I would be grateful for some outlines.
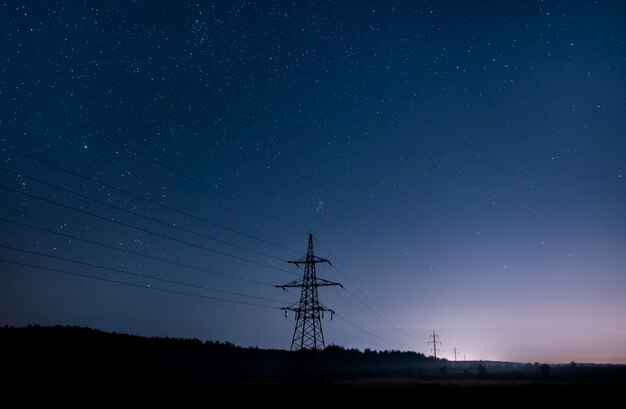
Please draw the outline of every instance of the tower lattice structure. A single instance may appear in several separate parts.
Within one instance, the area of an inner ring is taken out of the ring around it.
[[[287,262],[299,266],[304,265],[303,277],[286,284],[277,286],[282,289],[293,288],[300,288],[300,300],[289,307],[280,308],[286,313],[291,312],[295,314],[296,321],[290,351],[312,350],[316,351],[325,349],[324,337],[321,322],[325,314],[330,314],[331,319],[335,312],[331,309],[327,308],[319,302],[318,287],[335,286],[342,286],[338,283],[319,278],[316,274],[316,264],[325,263],[331,264],[329,260],[315,256],[313,246],[313,235],[309,233],[308,238],[307,252],[305,256],[299,259]]]

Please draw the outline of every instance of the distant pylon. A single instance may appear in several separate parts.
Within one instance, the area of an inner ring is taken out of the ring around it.
[[[341,286],[341,284],[322,279],[317,278],[315,265],[318,263],[330,263],[329,260],[318,257],[314,255],[313,246],[313,236],[309,232],[308,237],[308,245],[306,255],[300,259],[288,262],[299,266],[304,263],[304,271],[303,278],[295,280],[287,284],[275,286],[282,289],[293,288],[301,288],[300,301],[288,307],[281,308],[285,313],[285,317],[290,310],[295,313],[296,321],[290,351],[315,350],[323,350],[325,346],[321,322],[325,312],[330,314],[330,320],[335,313],[332,309],[328,309],[319,303],[318,294],[318,287],[329,286]]]
[[[453,349],[454,353],[454,360],[456,363],[457,359],[457,356],[458,350],[456,346],[455,345]]]
[[[434,330],[433,333],[433,334],[429,336],[429,339],[432,339],[432,341],[428,341],[427,345],[433,344],[433,348],[431,348],[431,351],[433,351],[435,360],[437,357],[437,352],[439,349],[437,348],[437,344],[441,345],[441,343],[442,342],[438,341],[439,337],[440,336],[436,334]]]

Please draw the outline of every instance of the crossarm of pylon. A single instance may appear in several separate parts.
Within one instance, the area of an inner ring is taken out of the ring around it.
[[[317,287],[328,286],[339,286],[342,288],[344,288],[342,284],[323,279],[317,278],[317,284],[316,282]]]
[[[298,265],[301,264],[306,264],[329,263],[330,265],[330,261],[327,259],[321,258],[316,256],[310,257],[305,256],[301,258],[296,260],[290,261],[286,261],[289,263]]]
[[[332,312],[330,313],[335,314],[336,314],[334,310],[331,309],[326,307],[320,303],[318,311]]]
[[[280,288],[284,290],[287,288],[302,287],[303,285],[303,279],[298,279],[296,280],[295,280],[286,284],[281,285],[277,285],[274,287],[279,288]]]
[[[333,286],[339,286],[343,288],[342,284],[323,279],[317,278],[316,283],[308,285],[316,287]],[[303,279],[298,279],[283,285],[276,285],[275,287],[285,290],[288,288],[303,287]]]
[[[322,306],[318,306],[320,307],[309,307],[305,310],[310,311],[318,311],[331,312],[336,315],[335,311],[329,308]],[[282,307],[279,309],[284,310],[285,310],[297,312],[300,311],[304,311],[304,309],[298,307],[294,307],[292,306],[290,307]]]

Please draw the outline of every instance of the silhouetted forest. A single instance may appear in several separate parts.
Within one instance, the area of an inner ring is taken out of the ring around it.
[[[286,351],[239,347],[229,343],[202,341],[194,339],[153,338],[105,332],[89,328],[58,326],[51,327],[30,326],[22,328],[0,327],[0,346],[4,356],[5,368],[9,367],[15,375],[29,378],[36,377],[64,376],[84,378],[110,376],[132,378],[186,379],[243,378],[279,378],[286,374],[290,353]],[[415,352],[385,351],[381,352],[366,350],[347,349],[337,346],[329,346],[322,354],[322,360],[330,373],[339,376],[403,376],[417,374],[416,365],[421,364],[436,363],[434,359]]]
[[[181,380],[244,381],[280,381],[289,377],[289,369],[293,354],[288,351],[238,347],[232,344],[191,339],[152,338],[105,332],[89,328],[56,326],[52,327],[29,326],[22,328],[0,327],[0,347],[3,369],[13,381],[44,382],[50,379],[62,379],[87,381],[101,379]],[[434,381],[468,380],[527,381],[556,380],[567,382],[586,380],[623,383],[626,378],[626,368],[620,365],[608,366],[571,363],[567,365],[551,366],[547,364],[480,361],[454,362],[432,358],[416,352],[358,350],[329,345],[321,354],[321,360],[328,375],[334,380],[383,379],[424,379]]]

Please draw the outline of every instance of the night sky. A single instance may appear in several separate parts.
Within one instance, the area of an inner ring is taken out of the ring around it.
[[[296,279],[303,271],[284,262],[304,255],[308,231],[315,235],[316,254],[331,260],[334,267],[319,265],[318,276],[343,283],[346,289],[320,288],[320,301],[339,315],[323,323],[326,343],[362,348],[415,350],[429,354],[428,334],[436,330],[442,342],[440,355],[451,359],[454,345],[468,359],[562,362],[626,362],[626,4],[622,1],[521,1],[517,2],[379,1],[202,2],[112,1],[4,2],[0,4],[0,233],[0,325],[76,325],[149,336],[192,337],[288,350],[295,322],[276,308],[291,305],[299,296],[272,287]]]

